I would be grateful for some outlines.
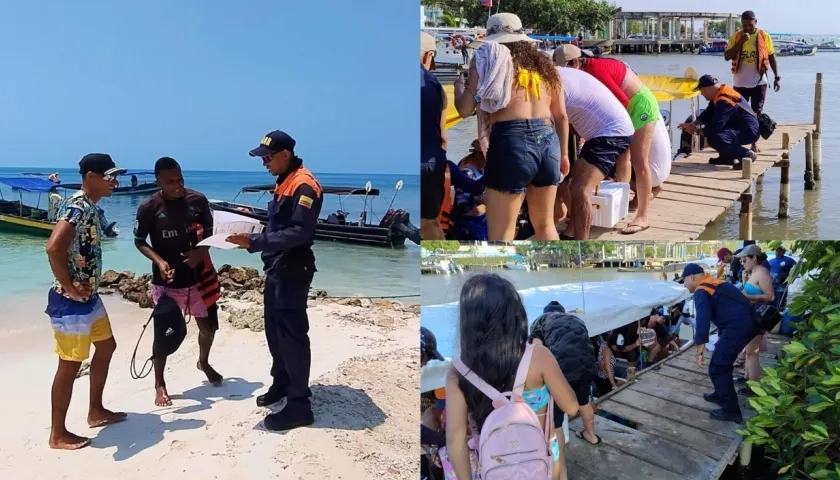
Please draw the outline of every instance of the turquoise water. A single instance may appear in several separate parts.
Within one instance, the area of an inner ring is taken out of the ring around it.
[[[408,240],[404,248],[389,249],[318,241],[314,246],[318,271],[313,287],[327,290],[332,295],[399,295],[416,293],[418,280],[419,248]],[[0,300],[27,294],[41,294],[49,287],[52,277],[44,250],[46,239],[2,232],[0,236]],[[100,203],[109,221],[116,222],[121,231],[120,237],[103,241],[104,269],[129,270],[141,273],[150,272],[151,264],[134,248],[132,230],[136,210],[145,196],[119,196],[103,199]],[[398,180],[404,180],[404,187],[396,196],[393,206],[408,211],[414,224],[419,226],[419,176],[372,174],[321,174],[315,174],[323,185],[356,186],[362,188],[367,181],[380,190],[381,196],[368,199],[370,221],[378,222],[387,210]],[[200,191],[210,199],[232,200],[243,186],[272,183],[274,178],[264,172],[185,171],[186,187]],[[213,249],[211,254],[217,267],[225,263],[262,268],[259,256],[238,250],[228,251]],[[80,180],[76,169],[49,170],[19,167],[15,168],[0,168],[0,176],[11,176],[26,172],[59,172],[63,183],[75,183]],[[363,210],[364,198],[343,199],[343,208],[355,217]],[[239,195],[238,202],[257,205],[266,203],[269,199],[258,194]],[[339,208],[339,197],[326,196],[322,211],[323,215]],[[24,203],[34,205],[39,202],[38,194],[24,193]],[[18,199],[18,193],[2,186],[0,192],[7,199]],[[40,206],[46,207],[47,197],[42,195]]]

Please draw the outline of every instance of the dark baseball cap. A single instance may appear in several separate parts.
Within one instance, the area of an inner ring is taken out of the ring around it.
[[[748,11],[744,11],[741,17],[742,20],[755,20],[756,16],[755,12],[751,10],[746,10]]]
[[[425,327],[421,327],[421,351],[427,354],[431,358],[443,361],[445,360],[444,356],[437,350],[437,343],[435,335],[430,330]]]
[[[96,174],[115,176],[120,175],[126,172],[126,169],[117,167],[110,155],[102,153],[92,153],[84,156],[79,163],[80,173],[83,177],[89,172],[98,173]]]
[[[253,157],[265,157],[277,152],[285,150],[293,152],[296,142],[293,138],[283,131],[275,130],[265,135],[257,148],[250,151],[249,155]]]
[[[711,75],[705,74],[699,78],[697,85],[693,89],[694,91],[698,91],[703,88],[713,86],[717,84],[717,79]]]
[[[699,274],[705,274],[705,271],[701,265],[695,263],[691,263],[686,265],[679,279],[679,283],[683,283],[685,278],[690,275]]]
[[[561,313],[565,313],[566,311],[564,307],[557,301],[551,301],[550,303],[546,305],[544,309],[544,313],[554,312]]]
[[[665,307],[663,306],[658,306],[653,308],[652,309],[650,315],[654,315],[665,316]]]

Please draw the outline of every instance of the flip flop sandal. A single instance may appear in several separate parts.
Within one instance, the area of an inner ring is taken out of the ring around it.
[[[586,443],[593,446],[599,445],[602,441],[602,440],[597,434],[595,435],[597,440],[595,443],[593,443],[586,439],[583,435],[583,431],[579,431],[575,433],[575,436],[581,439]]]
[[[637,225],[628,225],[628,226],[621,230],[619,234],[626,235],[631,235],[642,232],[650,228],[650,225],[644,226],[644,227]],[[628,229],[635,229],[632,231],[628,231]]]

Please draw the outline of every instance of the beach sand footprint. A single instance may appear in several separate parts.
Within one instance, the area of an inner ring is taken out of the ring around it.
[[[158,414],[150,413],[129,413],[127,421],[117,424],[109,425],[102,428],[92,442],[91,447],[98,449],[105,449],[116,448],[112,456],[115,461],[121,461],[126,460],[151,447],[163,441],[167,432],[198,429],[206,426],[206,421],[199,419],[177,419],[170,421],[164,421]]]

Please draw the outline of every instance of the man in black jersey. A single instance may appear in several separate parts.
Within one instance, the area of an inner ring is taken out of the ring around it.
[[[161,189],[143,202],[138,209],[134,228],[135,244],[138,250],[152,262],[152,290],[155,303],[165,294],[177,302],[184,314],[194,316],[199,330],[198,342],[200,351],[197,368],[203,371],[212,385],[221,385],[223,377],[209,365],[209,354],[218,325],[216,301],[220,294],[217,277],[210,261],[207,247],[196,247],[200,239],[212,235],[213,219],[207,198],[201,193],[185,188],[181,168],[175,160],[169,157],[162,157],[156,163],[154,169],[156,180]],[[156,406],[172,406],[164,379],[166,361],[164,357],[154,358],[155,386],[156,392],[155,401]],[[146,242],[149,236],[152,244]]]

